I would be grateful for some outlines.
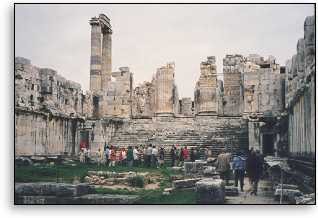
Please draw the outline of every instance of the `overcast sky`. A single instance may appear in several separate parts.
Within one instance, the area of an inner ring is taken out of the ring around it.
[[[104,13],[110,18],[113,29],[112,42],[112,70],[116,71],[120,66],[128,66],[134,74],[135,85],[146,80],[150,81],[157,68],[173,61],[176,65],[176,83],[178,87],[180,97],[193,97],[194,86],[200,74],[199,63],[205,60],[207,56],[216,56],[217,61],[218,73],[222,73],[222,60],[225,55],[237,53],[245,55],[256,53],[263,56],[274,55],[280,64],[284,65],[285,61],[295,53],[297,40],[303,36],[303,24],[306,16],[314,15],[314,5],[309,5],[16,5],[15,16],[15,55],[30,59],[35,66],[53,68],[66,78],[80,83],[85,91],[89,89],[90,35],[90,26],[88,22],[91,17]]]

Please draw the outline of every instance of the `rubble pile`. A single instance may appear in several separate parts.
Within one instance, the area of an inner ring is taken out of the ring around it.
[[[150,175],[150,174],[146,172],[142,173],[132,172],[131,171],[127,172],[118,172],[120,173],[109,171],[88,171],[88,175],[84,177],[85,182],[86,182],[92,185],[105,186],[124,185],[128,187],[128,186],[132,186],[129,182],[132,178],[137,177],[142,177],[146,185],[147,184],[152,184],[159,183],[161,179],[161,176],[155,175]]]

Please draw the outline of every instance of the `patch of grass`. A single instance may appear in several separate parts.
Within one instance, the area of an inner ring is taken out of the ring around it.
[[[127,189],[115,189],[105,188],[97,187],[99,188],[95,188],[96,193],[101,194],[114,194],[131,195],[137,194],[139,193],[135,191],[131,191]]]
[[[168,179],[172,172],[165,168],[156,169],[156,168],[137,167],[131,168],[124,166],[117,166],[113,167],[103,166],[97,166],[97,164],[83,164],[78,162],[74,162],[76,166],[62,164],[60,165],[51,165],[43,164],[39,165],[23,166],[15,166],[15,182],[37,182],[41,181],[45,182],[52,181],[56,181],[58,178],[64,182],[71,183],[75,177],[79,177],[82,182],[84,181],[84,177],[86,176],[88,171],[104,171],[125,172],[129,171],[138,172],[148,172],[154,175],[163,175],[165,179]]]
[[[169,195],[164,195],[159,191],[155,190],[150,192],[149,192],[142,195],[140,200],[136,203],[141,204],[195,204],[196,202],[196,193],[192,191],[180,191],[174,192]]]
[[[140,176],[136,175],[138,176],[129,177],[127,180],[128,184],[133,187],[136,187],[143,188],[145,185],[144,177],[142,176]]]
[[[160,175],[161,177],[159,189],[153,190],[146,190],[142,188],[139,188],[135,190],[102,188],[96,188],[96,192],[102,194],[116,194],[135,195],[139,195],[140,199],[136,204],[195,204],[195,192],[191,191],[182,191],[174,192],[169,195],[162,195],[164,188],[171,187],[171,176],[177,174],[164,167],[159,169],[153,168],[139,167],[129,168],[125,166],[114,166],[116,167],[98,166],[95,164],[83,164],[78,162],[74,162],[75,166],[63,164],[59,165],[50,165],[46,164],[26,166],[15,166],[15,182],[56,182],[57,180],[60,182],[72,183],[74,177],[79,178],[83,182],[88,171],[104,171],[125,172],[129,171],[138,172],[147,172],[152,175],[156,176]]]

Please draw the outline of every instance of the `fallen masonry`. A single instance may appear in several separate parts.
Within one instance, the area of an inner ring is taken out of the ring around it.
[[[224,204],[225,200],[225,186],[223,180],[217,179],[205,179],[198,181],[195,186],[196,186],[197,198],[197,203],[200,204]]]
[[[194,178],[190,179],[176,180],[172,182],[172,185],[174,189],[178,189],[191,188],[195,187],[196,182],[200,181],[203,178]]]
[[[134,195],[120,195],[98,194],[95,193],[95,189],[91,186],[83,183],[74,185],[73,184],[59,183],[50,183],[15,183],[15,203],[18,204],[130,204],[134,203],[138,200],[138,196]]]

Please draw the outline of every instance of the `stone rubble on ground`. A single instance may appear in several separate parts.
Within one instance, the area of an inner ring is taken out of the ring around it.
[[[225,200],[225,186],[223,180],[217,179],[204,179],[199,181],[195,184],[196,188],[197,198],[197,203],[200,204],[224,204]]]

